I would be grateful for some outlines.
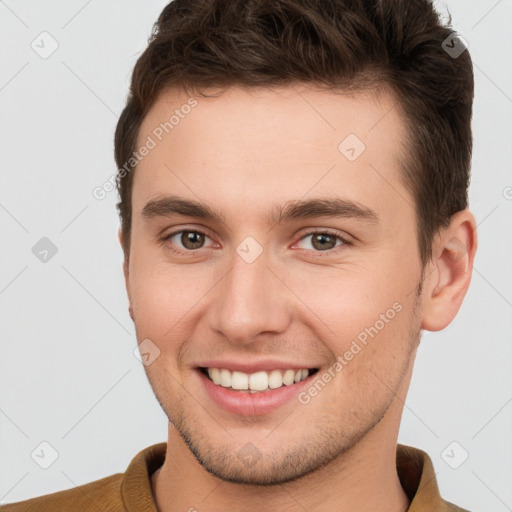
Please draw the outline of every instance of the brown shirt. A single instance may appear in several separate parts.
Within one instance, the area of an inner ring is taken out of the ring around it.
[[[126,471],[81,486],[16,503],[0,506],[2,512],[50,512],[58,511],[71,512],[75,511],[86,512],[157,512],[151,488],[151,474],[163,464],[166,451],[166,443],[160,443],[142,450],[133,458]],[[397,448],[397,470],[402,487],[411,501],[409,512],[468,512],[453,504],[441,499],[431,459],[427,454],[419,449],[399,444]]]

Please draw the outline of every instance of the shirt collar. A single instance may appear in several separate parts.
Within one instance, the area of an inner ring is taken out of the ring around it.
[[[432,462],[427,453],[414,447],[398,444],[396,461],[397,465],[397,471],[401,484],[411,503],[407,512],[426,512],[434,510],[438,512],[445,512],[464,511],[454,505],[443,500],[440,494]],[[151,476],[163,463],[165,458],[167,443],[164,442],[150,446],[137,454],[132,460],[123,476],[121,487],[121,493],[127,512],[158,512],[154,500],[151,484]]]

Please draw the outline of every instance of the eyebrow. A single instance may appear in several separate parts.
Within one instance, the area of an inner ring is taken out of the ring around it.
[[[354,201],[335,197],[304,200],[294,200],[272,206],[271,213],[266,220],[272,224],[279,224],[285,221],[297,219],[315,218],[324,216],[340,218],[354,218],[371,222],[378,222],[378,215],[372,210]],[[193,200],[185,199],[176,196],[168,195],[163,197],[149,201],[142,210],[142,216],[147,219],[163,218],[181,215],[213,221],[222,224],[226,224],[225,217],[207,205]]]

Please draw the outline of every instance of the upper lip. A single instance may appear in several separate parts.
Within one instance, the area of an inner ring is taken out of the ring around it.
[[[275,360],[266,360],[247,362],[249,361],[235,361],[225,359],[227,360],[211,360],[202,362],[196,365],[200,368],[212,368],[227,369],[233,371],[238,371],[249,374],[261,371],[269,371],[277,369],[292,369],[296,370],[301,369],[306,369],[319,368],[319,366],[308,364],[304,364]]]

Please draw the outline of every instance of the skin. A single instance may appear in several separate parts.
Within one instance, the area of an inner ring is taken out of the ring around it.
[[[433,331],[445,328],[456,315],[469,285],[476,246],[476,223],[470,211],[460,211],[433,241],[433,260],[422,270],[417,240],[414,201],[403,182],[400,166],[406,131],[392,95],[384,91],[341,95],[304,84],[271,89],[231,87],[215,98],[196,98],[199,104],[140,162],[134,175],[132,228],[129,259],[124,264],[126,285],[138,340],[150,339],[161,353],[145,370],[156,396],[169,419],[167,454],[164,465],[152,475],[152,489],[160,512],[195,509],[203,511],[245,510],[322,511],[346,510],[399,512],[410,506],[396,473],[395,459],[398,430],[422,328]],[[195,368],[200,360],[226,358],[251,361],[267,357],[317,367],[321,376],[350,348],[352,341],[398,301],[402,310],[306,405],[294,399],[270,414],[246,417],[222,410],[205,394]],[[335,197],[353,201],[375,212],[378,221],[328,216],[289,220],[279,224],[267,220],[275,205],[302,199]],[[148,219],[141,214],[147,202],[168,194],[206,204],[224,217],[224,223],[181,215]],[[140,144],[190,98],[183,90],[168,90],[162,93],[144,120],[139,135]],[[349,161],[337,148],[348,134],[355,134],[367,147],[355,161]],[[250,265],[236,251],[237,246],[250,235],[264,250]],[[179,236],[161,241],[178,230],[207,232],[196,250]],[[349,241],[346,245],[334,236],[325,251],[314,242],[313,230],[333,232]],[[236,455],[249,442],[256,447],[260,460],[249,466]]]

